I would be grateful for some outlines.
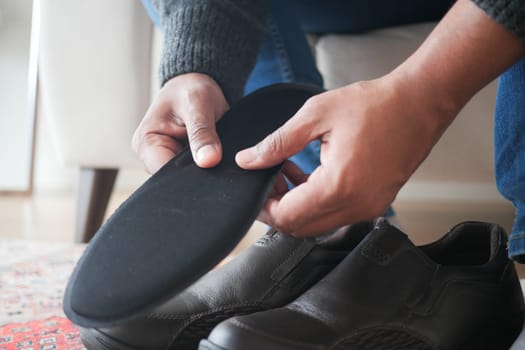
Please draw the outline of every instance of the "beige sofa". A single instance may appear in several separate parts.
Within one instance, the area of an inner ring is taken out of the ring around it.
[[[118,169],[141,166],[130,150],[131,135],[142,117],[156,88],[156,69],[160,47],[159,33],[155,30],[138,0],[85,0],[41,0],[41,34],[39,72],[40,117],[50,120],[63,162],[77,166],[81,169],[78,196],[77,239],[87,241],[101,222]],[[492,117],[495,89],[495,83],[479,93],[465,109],[406,187],[401,196],[438,196],[475,197],[494,199],[497,195],[494,188],[492,150]],[[361,80],[374,78],[388,72],[413,52],[433,28],[433,23],[419,24],[375,31],[358,35],[327,35],[313,39],[313,50],[328,89]]]

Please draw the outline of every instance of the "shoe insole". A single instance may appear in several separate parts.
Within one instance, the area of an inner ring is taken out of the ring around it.
[[[217,130],[223,146],[223,159],[218,166],[208,169],[199,168],[193,161],[189,148],[185,149],[150,178],[123,203],[99,230],[79,261],[70,279],[64,298],[64,311],[73,322],[84,327],[98,327],[109,326],[147,311],[177,294],[219,263],[236,245],[245,234],[256,218],[272,188],[281,166],[261,170],[249,171],[239,168],[234,161],[235,154],[240,150],[255,144],[287,121],[304,103],[309,97],[321,91],[311,86],[292,84],[278,84],[257,91],[243,98],[228,111],[217,124]]]

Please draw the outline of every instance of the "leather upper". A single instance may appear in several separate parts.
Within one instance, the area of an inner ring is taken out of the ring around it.
[[[285,307],[227,320],[215,328],[209,338],[210,342],[229,350],[252,349],[290,350],[295,349],[356,349],[353,344],[364,337],[387,333],[417,344],[413,349],[464,349],[480,331],[502,322],[523,317],[524,307],[520,286],[513,264],[506,257],[506,237],[504,231],[496,225],[480,223],[466,223],[459,225],[441,240],[428,246],[415,247],[403,233],[386,223],[382,223],[328,275],[296,300]]]

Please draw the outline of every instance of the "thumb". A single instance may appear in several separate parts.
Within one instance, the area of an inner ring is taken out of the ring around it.
[[[191,151],[194,159],[198,166],[206,168],[215,166],[220,162],[222,155],[222,149],[220,141],[216,131],[214,114],[208,113],[195,113],[190,121],[186,122],[186,127]]]
[[[311,141],[320,137],[319,128],[319,119],[314,115],[306,114],[301,110],[282,126],[253,147],[245,149],[237,153],[236,158],[236,162],[241,168],[248,169],[257,169],[270,167],[279,164],[291,156],[301,151]]]

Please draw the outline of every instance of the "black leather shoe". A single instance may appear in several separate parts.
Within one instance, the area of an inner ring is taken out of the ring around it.
[[[499,226],[485,223],[469,222],[458,225],[442,239],[430,245],[415,247],[403,233],[382,221],[332,272],[296,300],[284,307],[254,314],[232,318],[220,324],[213,330],[208,339],[201,342],[199,350],[408,350],[481,350],[508,350],[522,328],[524,313],[523,296],[514,266],[507,258],[505,233]]]
[[[156,350],[174,349],[179,350],[196,350],[201,339],[206,338],[215,325],[232,316],[250,313],[282,306],[294,300],[333,269],[373,228],[373,224],[368,222],[355,225],[321,239],[300,239],[274,231],[270,231],[253,245],[227,264],[210,272],[180,294],[150,314],[111,328],[95,329],[81,329],[81,339],[88,350],[100,349],[125,350],[133,349]]]

